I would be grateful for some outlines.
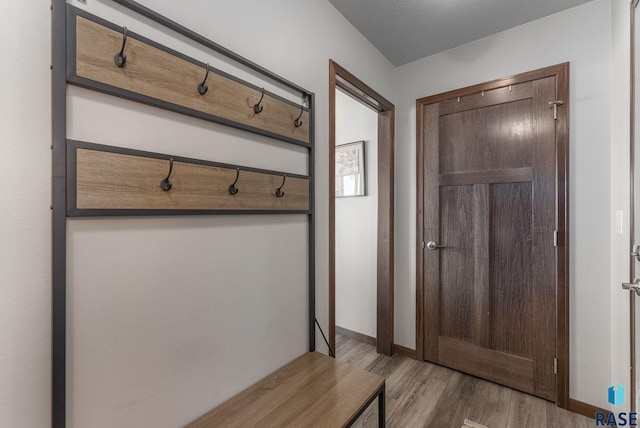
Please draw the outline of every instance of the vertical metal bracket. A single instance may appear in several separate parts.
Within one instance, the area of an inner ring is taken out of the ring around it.
[[[553,107],[553,110],[554,120],[557,120],[557,112],[558,106],[563,105],[564,103],[564,101],[560,100],[556,100],[554,101],[550,101],[548,104]]]
[[[553,246],[556,247],[558,246],[558,232],[559,231],[555,230],[553,232]]]
[[[67,220],[66,216],[67,194],[66,180],[67,172],[66,156],[67,116],[66,85],[66,50],[67,12],[65,0],[52,0],[51,30],[52,36],[51,65],[52,63],[51,83],[52,175],[52,204],[51,271],[52,275],[51,284],[52,301],[51,328],[51,428],[66,428],[66,354],[67,256]]]

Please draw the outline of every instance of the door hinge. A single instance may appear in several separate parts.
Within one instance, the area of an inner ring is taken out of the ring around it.
[[[554,374],[557,375],[558,369],[558,359],[556,358],[554,358]]]
[[[556,247],[558,246],[558,231],[556,230],[554,230],[553,235],[553,246]]]
[[[553,107],[553,110],[554,120],[557,120],[557,109],[559,105],[563,105],[564,103],[564,101],[560,100],[556,100],[554,101],[550,101],[548,104]]]

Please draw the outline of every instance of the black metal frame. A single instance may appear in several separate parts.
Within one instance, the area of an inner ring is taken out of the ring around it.
[[[385,404],[386,398],[386,386],[384,381],[383,383],[378,389],[372,396],[348,422],[346,425],[347,427],[351,427],[364,412],[373,402],[377,397],[378,403],[378,427],[381,428],[386,426],[386,414],[385,410],[386,406]]]
[[[66,197],[66,125],[67,117],[66,80],[66,0],[52,0],[52,161],[52,352],[52,381],[51,422],[53,428],[64,427],[66,423],[66,264],[67,240]]]
[[[67,82],[77,86],[116,96],[156,107],[243,130],[301,146],[308,147],[310,143],[285,136],[197,110],[185,107],[131,91],[82,77],[77,75],[76,48],[76,16],[80,16],[115,31],[122,31],[122,28],[108,21],[72,6],[68,6],[67,27]],[[207,64],[190,57],[127,29],[127,38],[135,39],[157,49],[200,67],[205,71]],[[274,93],[209,65],[208,70],[257,91],[262,92],[272,98],[308,112],[309,108],[289,100]],[[301,93],[306,100],[310,94],[307,90]],[[197,82],[193,82],[195,88]]]
[[[93,16],[66,4],[66,0],[52,0],[52,221],[52,368],[51,425],[55,428],[66,427],[66,315],[67,217],[74,215],[82,216],[111,215],[103,210],[79,210],[75,213],[67,211],[67,199],[75,200],[73,192],[68,191],[68,179],[70,173],[75,178],[75,163],[68,161],[67,135],[67,83],[73,84],[172,111],[185,114],[308,148],[308,174],[309,186],[309,211],[298,212],[286,211],[286,213],[303,213],[308,215],[308,305],[309,351],[315,351],[315,143],[315,95],[266,69],[132,0],[116,0],[112,1],[208,48],[258,73],[271,81],[300,94],[308,103],[302,110],[309,112],[309,143],[303,142],[217,117],[135,94],[75,76],[75,65],[70,72],[68,60],[75,59],[75,42],[75,30],[72,37],[67,39],[71,23],[75,28],[75,19],[69,19],[77,14]],[[213,211],[163,210],[162,215],[215,214],[260,214],[255,211]],[[163,47],[161,48],[204,67],[202,63]],[[142,214],[122,209],[117,215],[129,216]],[[293,105],[301,106],[272,93],[267,93],[271,96]],[[148,42],[158,47],[155,43],[133,33],[127,35]],[[240,81],[227,73],[212,69],[223,76]],[[378,394],[384,404],[384,386]],[[247,82],[240,82],[255,89],[261,89]],[[90,143],[71,142],[77,147]],[[264,213],[273,214],[279,211],[269,211]],[[74,54],[66,57],[71,50]],[[164,155],[155,155],[165,159]]]

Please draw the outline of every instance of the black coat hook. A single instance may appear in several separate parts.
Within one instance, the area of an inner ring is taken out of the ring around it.
[[[301,119],[303,112],[303,105],[301,105],[300,113],[298,117],[294,120],[294,126],[297,128],[301,127],[303,123],[303,122]]]
[[[206,94],[208,90],[208,85],[206,85],[206,82],[208,78],[209,72],[209,65],[207,62],[206,67],[206,72],[203,82],[198,85],[197,89],[199,94],[202,95]]]
[[[285,192],[282,190],[285,184],[286,180],[286,174],[283,174],[283,179],[282,183],[279,188],[278,187],[275,193],[276,197],[280,198],[281,197],[285,196]]]
[[[169,161],[170,162],[169,171],[167,177],[161,181],[160,186],[163,191],[170,191],[172,188],[172,184],[170,180],[170,179],[172,172],[174,163],[173,158],[170,158]]]
[[[236,170],[236,177],[234,182],[229,186],[228,190],[230,195],[236,195],[239,191],[239,189],[235,186],[238,181],[240,171],[238,167]]]
[[[257,114],[258,114],[263,111],[263,107],[261,104],[264,98],[265,93],[265,89],[263,88],[262,87],[262,92],[260,100],[253,106],[254,113]]]
[[[122,47],[119,53],[117,53],[114,57],[114,61],[116,65],[120,68],[122,68],[125,66],[127,57],[126,57],[124,53],[127,40],[128,36],[128,32],[126,26],[124,26],[123,29],[123,38]]]

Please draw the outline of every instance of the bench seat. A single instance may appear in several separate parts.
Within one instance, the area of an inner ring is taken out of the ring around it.
[[[186,428],[221,427],[279,427],[349,427],[377,397],[379,408],[379,426],[384,426],[384,402],[385,382],[384,378],[346,363],[316,352],[308,352],[218,406],[189,424]]]

